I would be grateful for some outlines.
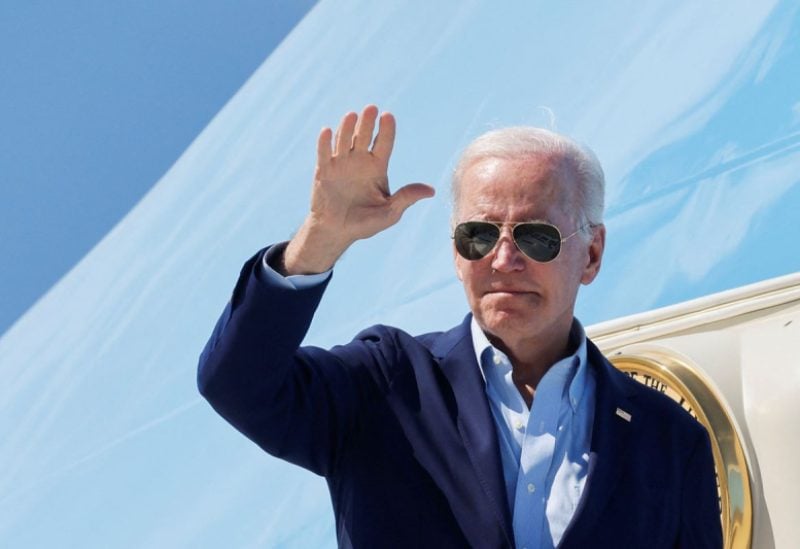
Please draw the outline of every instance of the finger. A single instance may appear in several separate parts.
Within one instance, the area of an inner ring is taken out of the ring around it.
[[[420,183],[414,183],[405,186],[397,190],[391,197],[392,207],[397,210],[400,215],[409,207],[420,200],[434,196],[435,192],[434,188],[428,185]]]
[[[348,112],[341,120],[337,133],[335,154],[342,154],[351,151],[353,134],[357,118],[356,112]]]
[[[317,164],[322,165],[327,163],[330,161],[332,154],[331,148],[332,142],[332,130],[326,127],[321,130],[318,138],[317,149]]]
[[[372,137],[376,120],[378,115],[378,108],[374,105],[369,105],[364,108],[356,126],[353,142],[353,148],[365,151],[369,149],[369,147],[372,142]]]
[[[384,160],[387,164],[392,151],[395,137],[396,123],[393,115],[388,112],[384,112],[380,117],[379,128],[372,150],[374,155]]]

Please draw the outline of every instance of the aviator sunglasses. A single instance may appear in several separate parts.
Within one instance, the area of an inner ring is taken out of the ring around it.
[[[521,222],[511,224],[513,240],[516,246],[523,254],[537,262],[544,263],[554,260],[559,254],[563,243],[575,235],[586,226],[592,226],[591,223],[582,226],[571,234],[563,238],[558,228],[552,224],[541,222]],[[488,221],[469,221],[457,225],[452,236],[457,252],[464,258],[471,261],[482,259],[492,251],[499,240],[503,223]]]

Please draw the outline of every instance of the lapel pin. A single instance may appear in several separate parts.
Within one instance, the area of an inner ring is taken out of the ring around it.
[[[621,409],[622,408],[617,408],[616,411],[616,415],[617,415],[623,419],[628,422],[631,422],[632,417],[631,414]]]

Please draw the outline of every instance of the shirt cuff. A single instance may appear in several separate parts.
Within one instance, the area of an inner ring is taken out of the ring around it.
[[[322,273],[305,275],[294,275],[284,276],[278,272],[270,265],[270,261],[276,259],[275,256],[283,253],[284,245],[279,245],[270,247],[263,255],[260,264],[260,273],[265,279],[273,283],[286,288],[299,290],[306,289],[324,282],[331,276],[332,268]]]

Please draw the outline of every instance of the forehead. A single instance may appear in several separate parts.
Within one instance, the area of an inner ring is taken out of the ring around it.
[[[541,219],[556,221],[553,217],[570,209],[574,186],[574,175],[572,169],[562,158],[551,155],[537,155],[518,159],[486,158],[476,161],[464,171],[460,185],[457,215],[460,219],[475,218],[508,221],[519,221]]]

